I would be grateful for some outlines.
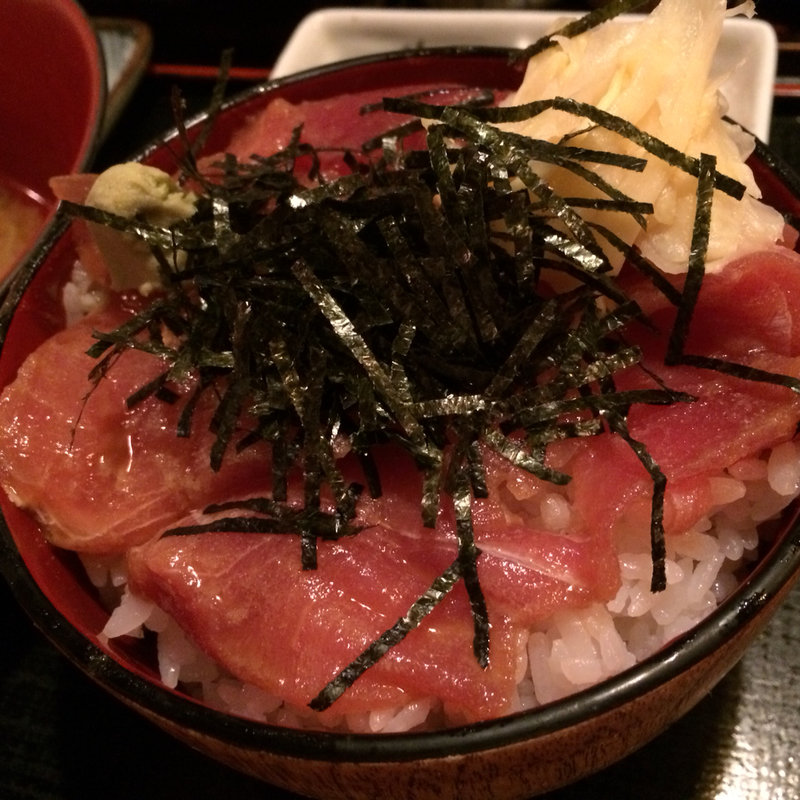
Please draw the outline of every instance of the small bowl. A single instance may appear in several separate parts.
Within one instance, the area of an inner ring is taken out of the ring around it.
[[[80,6],[70,0],[4,0],[0,5],[0,127],[4,139],[0,151],[0,187],[29,199],[29,205],[39,206],[38,224],[26,226],[28,248],[20,252],[15,260],[0,266],[0,283],[26,259],[54,219],[57,203],[48,186],[50,177],[85,169],[93,155],[103,120],[106,90],[103,60],[94,29]]]
[[[794,512],[788,513],[771,547],[737,591],[703,622],[646,661],[590,689],[538,709],[479,724],[433,732],[363,735],[298,730],[257,723],[217,711],[160,684],[154,664],[131,642],[102,643],[97,636],[107,616],[74,555],[47,546],[36,523],[2,496],[0,502],[4,518],[0,540],[0,563],[16,597],[44,634],[89,676],[122,701],[185,743],[239,770],[298,793],[327,800],[369,798],[480,800],[528,797],[566,784],[611,764],[647,743],[694,706],[736,664],[753,638],[761,631],[800,574],[800,529]],[[345,86],[354,91],[419,82],[459,81],[502,89],[515,87],[520,75],[508,62],[508,51],[463,49],[406,53],[357,60],[273,82],[236,98],[226,106],[207,145],[212,152],[223,146],[229,134],[244,118],[277,96],[293,101],[331,97]],[[66,222],[49,235],[47,247],[15,283],[0,316],[4,341],[0,361],[0,385],[7,384],[26,355],[64,322],[52,284],[65,280],[75,253]],[[800,212],[800,183],[760,147],[753,164],[766,198],[786,212]],[[170,169],[172,157],[162,139],[141,155],[146,162]],[[165,139],[175,143],[174,131]]]

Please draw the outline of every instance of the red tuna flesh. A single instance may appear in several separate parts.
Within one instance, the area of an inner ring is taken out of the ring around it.
[[[192,507],[226,497],[245,486],[257,486],[269,468],[269,451],[262,445],[227,457],[220,472],[214,474],[209,467],[211,404],[201,402],[190,438],[176,436],[179,406],[151,398],[130,410],[125,403],[129,395],[163,371],[161,361],[138,351],[125,351],[93,391],[87,375],[96,362],[85,353],[94,342],[92,329],[111,330],[130,316],[119,302],[56,334],[26,359],[15,380],[0,396],[0,482],[15,502],[38,515],[51,542],[64,548],[93,553],[117,553],[161,533],[166,525]],[[191,381],[182,389],[191,390]]]
[[[169,611],[200,646],[236,677],[252,683],[301,708],[384,631],[393,626],[452,560],[452,551],[432,533],[401,533],[376,526],[350,539],[319,543],[318,570],[301,571],[297,538],[275,534],[210,533],[157,540],[131,552],[129,560],[131,587]],[[522,630],[499,614],[492,614],[490,667],[482,670],[473,654],[469,604],[463,586],[458,584],[422,624],[361,676],[327,713],[334,714],[389,709],[417,699],[440,698],[452,713],[467,720],[488,718],[510,711]]]

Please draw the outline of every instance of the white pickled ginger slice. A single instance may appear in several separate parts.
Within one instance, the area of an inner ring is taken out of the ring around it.
[[[716,191],[706,269],[712,272],[742,253],[773,245],[783,235],[782,215],[760,201],[760,192],[745,161],[753,147],[753,137],[722,119],[726,109],[719,88],[723,76],[712,74],[712,61],[727,13],[725,0],[663,0],[651,14],[635,21],[614,20],[573,38],[558,38],[556,45],[531,59],[521,86],[508,104],[521,104],[535,100],[561,96],[585,102],[623,118],[683,152],[696,157],[705,152],[717,156],[717,170],[743,183],[748,189],[743,201]],[[585,216],[607,226],[626,241],[637,246],[664,271],[675,273],[687,270],[695,207],[696,179],[651,156],[643,174],[605,166],[596,169],[611,184],[638,201],[653,203],[654,211],[644,230],[628,215],[617,212],[586,212]],[[564,112],[550,111],[509,127],[536,138],[554,141],[588,128],[586,120]],[[596,127],[570,140],[572,144],[641,156],[643,151],[617,134]],[[584,181],[576,176],[555,171],[546,177],[565,196],[592,193]],[[608,250],[613,263],[620,263],[622,257]],[[752,11],[751,5],[746,3],[739,10]]]

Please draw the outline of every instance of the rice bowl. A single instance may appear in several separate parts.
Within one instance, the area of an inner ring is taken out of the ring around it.
[[[182,738],[206,746],[219,757],[298,791],[317,792],[319,796],[368,796],[373,775],[381,772],[399,782],[395,796],[409,796],[408,771],[419,768],[412,760],[424,757],[434,780],[449,772],[442,786],[455,785],[452,796],[486,796],[485,760],[504,764],[502,775],[493,775],[491,791],[497,796],[523,796],[531,791],[543,791],[600,765],[582,761],[583,739],[617,718],[620,727],[599,759],[604,764],[646,740],[688,708],[742,655],[744,633],[759,627],[797,574],[796,532],[789,523],[790,511],[783,516],[787,526],[777,537],[771,553],[762,557],[748,578],[717,611],[687,635],[682,628],[697,621],[695,616],[683,623],[665,601],[657,611],[671,627],[666,639],[678,636],[664,651],[634,667],[625,653],[608,671],[627,670],[593,689],[585,689],[568,701],[509,717],[460,729],[380,737],[294,731],[232,718],[157,686],[155,667],[136,642],[105,640],[98,636],[104,611],[93,597],[74,562],[57,554],[55,571],[48,550],[31,538],[31,525],[17,509],[4,501],[4,511],[19,551],[32,570],[36,582],[72,624],[77,624],[91,642],[88,652],[80,634],[69,633],[61,644],[85,665],[87,653],[95,676],[129,703],[140,707]],[[45,301],[48,282],[70,262],[70,242],[58,239],[27,288],[16,287],[23,304],[11,317],[4,350],[2,379],[4,384],[30,343],[15,331],[26,329],[25,310],[44,306],[54,313],[52,300]],[[721,551],[709,549],[703,531],[696,531],[667,573],[676,585],[679,558],[693,555],[703,567],[684,571],[687,580],[695,580],[696,615],[704,615],[703,600],[716,580]],[[774,456],[772,465],[740,465],[741,474],[718,488],[725,499],[739,497],[745,472],[753,487],[771,482],[780,497],[789,498],[792,478],[784,478],[782,466],[795,464],[794,453],[783,451]],[[323,93],[342,78],[338,71],[323,70],[261,90],[232,104],[226,114],[242,119],[248,104],[260,104],[268,92]],[[411,69],[425,72],[427,63],[435,63],[437,69],[497,70],[499,86],[508,68],[501,56],[487,54],[412,56]],[[398,66],[395,60],[371,59],[344,67],[350,75],[370,73],[379,86]],[[614,599],[615,609],[637,607],[634,585],[650,578],[648,569],[629,558],[630,585]],[[753,550],[752,531],[736,537],[729,526],[723,549],[737,566],[747,550]],[[531,761],[530,746],[543,760],[531,769],[542,774],[513,788],[515,769]],[[346,789],[319,776],[362,772],[353,763],[364,760],[372,765]],[[452,765],[429,761],[431,756],[453,755],[470,777],[455,783]],[[576,688],[604,677],[602,664],[588,665],[590,676],[576,675]],[[623,733],[630,708],[656,713]],[[559,527],[560,501],[553,497],[545,510],[553,526]],[[31,599],[37,592],[17,574],[14,580]],[[545,756],[551,747],[562,748],[563,765]],[[147,152],[150,162],[166,158],[163,148]],[[556,684],[551,696],[543,695],[540,704],[556,700],[562,692]],[[760,176],[777,188],[782,184],[767,170]],[[77,583],[83,586],[80,597],[66,599]],[[12,553],[8,570],[14,573],[21,566]],[[776,511],[762,495],[767,517]],[[290,766],[295,761],[306,777],[294,774]],[[133,679],[117,660],[134,669]],[[218,737],[227,740],[224,745],[207,741]],[[58,586],[66,578],[70,591]]]

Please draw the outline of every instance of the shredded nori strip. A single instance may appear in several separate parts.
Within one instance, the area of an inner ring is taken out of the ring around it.
[[[419,599],[414,602],[405,615],[377,638],[357,657],[324,687],[322,691],[309,703],[310,708],[319,711],[327,709],[353,684],[356,679],[385,655],[390,649],[398,644],[413,630],[419,626],[422,621],[449,593],[463,576],[464,564],[460,553],[447,570],[437,577],[428,590]]]
[[[521,122],[551,109],[563,111],[588,120],[633,142],[658,158],[698,178],[700,170],[700,160],[685,154],[663,141],[639,128],[625,119],[597,107],[567,97],[557,97],[530,102],[516,106],[495,106],[478,109],[468,112],[475,120],[491,124]],[[399,113],[415,114],[430,119],[453,119],[454,114],[467,113],[460,110],[402,98],[386,98],[386,107]],[[715,187],[737,199],[741,199],[746,188],[738,181],[715,171],[714,175]]]
[[[357,151],[338,154],[350,173],[323,178],[327,152],[300,141],[300,128],[281,152],[244,161],[225,154],[213,180],[198,173],[196,156],[222,100],[218,91],[206,126],[193,143],[181,118],[181,104],[176,98],[182,176],[204,190],[195,216],[166,229],[67,202],[70,213],[135,235],[148,244],[162,266],[164,291],[144,310],[113,332],[97,332],[91,381],[101,381],[127,347],[161,358],[165,371],[127,398],[132,408],[150,396],[181,405],[177,436],[190,435],[199,398],[216,398],[209,466],[217,470],[229,452],[263,440],[272,446],[272,496],[209,507],[210,520],[166,532],[172,537],[221,530],[298,536],[302,569],[315,569],[317,541],[358,535],[357,502],[360,492],[382,493],[373,450],[389,442],[403,450],[420,471],[422,522],[432,528],[442,504],[451,504],[456,522],[457,552],[451,565],[409,609],[321,691],[310,706],[324,710],[429,614],[463,580],[472,611],[474,654],[482,668],[490,664],[490,621],[480,582],[471,501],[487,494],[482,451],[488,449],[543,480],[564,486],[571,477],[545,463],[548,443],[613,431],[628,444],[653,479],[651,511],[652,590],[665,588],[663,510],[666,478],[644,445],[629,435],[626,418],[631,404],[693,402],[653,375],[654,389],[617,391],[613,375],[640,363],[641,352],[625,343],[625,326],[633,320],[650,323],[615,280],[608,251],[618,251],[678,309],[667,359],[800,388],[796,380],[683,352],[702,276],[714,190],[742,196],[742,184],[717,173],[713,159],[688,157],[612,114],[562,97],[505,109],[489,105],[484,91],[455,105],[435,104],[433,95],[385,99],[385,109],[413,116]],[[537,141],[498,127],[551,109],[561,109],[638,144],[646,152],[698,178],[697,211],[689,272],[682,291],[607,227],[580,214],[585,208],[628,215],[644,228],[653,209],[614,189],[592,165],[640,172],[647,161],[570,145]],[[592,197],[560,196],[544,177],[551,166],[571,171],[594,190]],[[344,440],[362,464],[364,484],[347,482],[335,459],[335,442]],[[616,2],[565,32],[572,34],[640,3]],[[304,478],[302,506],[287,504],[288,474],[297,467]],[[568,275],[575,287],[554,295],[543,278],[550,272]],[[421,150],[406,140],[421,129],[417,116],[430,120]],[[188,396],[173,386],[190,374],[198,380]],[[321,503],[323,488],[333,497],[333,509]]]
[[[527,60],[556,44],[558,37],[572,38],[591,29],[624,13],[630,13],[643,6],[649,4],[652,0],[610,0],[586,14],[566,24],[554,33],[543,37],[526,48],[522,50],[515,60]]]

